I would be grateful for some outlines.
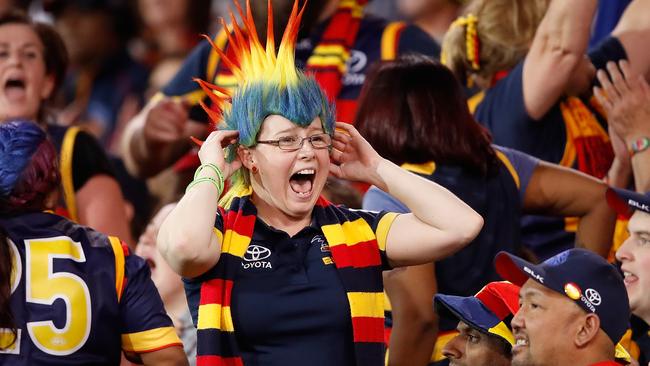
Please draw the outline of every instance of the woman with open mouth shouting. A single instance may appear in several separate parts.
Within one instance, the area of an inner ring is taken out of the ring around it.
[[[17,118],[35,121],[45,130],[59,151],[62,183],[64,193],[56,211],[72,220],[109,234],[118,236],[131,245],[134,245],[126,213],[126,206],[111,163],[101,147],[91,134],[82,130],[78,127],[66,127],[57,125],[53,113],[49,110],[51,101],[62,83],[68,65],[68,56],[62,39],[51,26],[33,21],[20,11],[12,11],[0,16],[0,124]]]
[[[198,330],[197,365],[383,365],[383,297],[382,270],[437,260],[459,250],[479,232],[483,222],[481,216],[447,190],[434,183],[406,171],[379,156],[352,125],[334,122],[332,107],[314,79],[297,70],[294,64],[294,45],[302,14],[296,2],[277,54],[274,48],[272,24],[267,32],[266,49],[261,44],[253,24],[250,6],[246,15],[240,10],[243,28],[233,19],[228,45],[236,54],[236,60],[215,47],[216,51],[238,80],[239,88],[235,92],[198,80],[211,97],[212,105],[205,110],[219,126],[202,144],[199,154],[202,163],[184,196],[162,225],[158,237],[158,248],[174,270],[184,276],[188,303]],[[372,184],[396,197],[410,208],[411,214],[353,210],[333,205],[320,196],[329,173],[339,178]],[[218,203],[226,179],[230,179],[230,188]]]

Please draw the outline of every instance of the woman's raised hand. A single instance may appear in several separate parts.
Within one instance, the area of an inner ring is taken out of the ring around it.
[[[330,155],[331,159],[330,168],[330,172],[338,178],[354,181],[361,181],[381,187],[385,185],[383,181],[377,173],[377,167],[383,159],[350,123],[337,122],[333,140],[333,148]]]
[[[217,131],[213,131],[202,144],[198,153],[201,163],[204,164],[211,163],[217,165],[222,171],[224,179],[228,179],[235,171],[241,167],[241,163],[237,155],[231,163],[226,163],[224,148],[237,142],[239,134],[239,132],[235,130],[221,130]]]

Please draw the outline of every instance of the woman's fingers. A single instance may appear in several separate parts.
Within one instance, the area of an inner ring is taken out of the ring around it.
[[[331,150],[330,155],[331,159],[332,159],[337,162],[341,162],[341,161],[343,157],[343,152],[340,150],[335,148]]]
[[[623,74],[619,68],[618,64],[610,61],[606,65],[612,84],[619,96],[623,97],[623,96],[628,94],[630,89],[626,79],[623,76]]]
[[[329,170],[330,174],[336,177],[337,178],[342,178],[342,171],[340,166],[332,162],[330,162],[330,166]]]
[[[605,109],[605,110],[610,111],[613,106],[612,104],[604,93],[604,91],[599,87],[594,87],[593,90],[594,95],[598,101]]]
[[[345,151],[347,146],[347,143],[342,141],[337,140],[333,140],[332,142],[332,146],[336,149],[341,151]]]
[[[597,77],[601,85],[603,92],[604,90],[604,95],[608,100],[612,102],[617,100],[620,98],[617,91],[612,84],[608,75],[603,69],[597,71]]]

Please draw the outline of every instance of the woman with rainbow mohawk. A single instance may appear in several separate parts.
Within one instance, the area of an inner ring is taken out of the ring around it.
[[[199,80],[215,104],[207,111],[219,130],[210,134],[200,148],[201,165],[183,197],[162,225],[158,237],[158,248],[175,271],[184,276],[189,305],[198,329],[197,365],[383,365],[383,293],[382,270],[398,266],[419,264],[440,259],[462,248],[479,232],[483,221],[479,215],[447,190],[400,168],[379,156],[352,125],[334,122],[332,108],[314,79],[297,70],[294,64],[294,46],[303,10],[295,4],[277,54],[274,48],[271,3],[265,49],[258,38],[249,5],[246,13],[236,4],[244,25],[240,28],[233,15],[228,45],[235,51],[236,59],[231,59],[218,50],[238,80],[240,87],[234,94]],[[413,213],[407,214],[353,210],[333,205],[320,196],[329,173],[339,178],[373,184],[402,201]],[[231,178],[231,187],[219,204],[225,180]]]

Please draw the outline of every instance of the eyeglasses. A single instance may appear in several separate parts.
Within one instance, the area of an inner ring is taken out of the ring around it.
[[[297,136],[288,136],[280,138],[276,140],[257,141],[257,143],[262,144],[268,144],[273,145],[278,147],[282,150],[289,151],[293,151],[301,149],[305,140],[308,140],[311,144],[313,148],[318,149],[330,148],[332,143],[330,134],[324,133],[310,136],[305,138],[301,138]]]

